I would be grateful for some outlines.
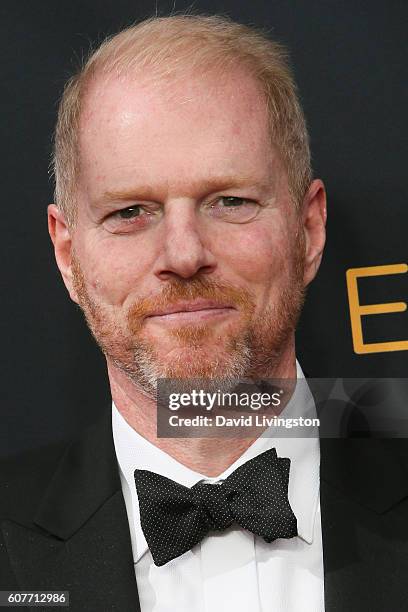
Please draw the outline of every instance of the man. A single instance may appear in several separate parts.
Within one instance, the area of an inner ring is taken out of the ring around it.
[[[307,130],[283,49],[254,30],[219,17],[178,16],[152,19],[126,30],[104,43],[67,85],[60,107],[55,142],[56,204],[48,207],[49,228],[57,263],[72,300],[80,305],[92,332],[106,356],[113,405],[94,426],[70,444],[47,448],[14,461],[2,471],[1,589],[70,591],[70,610],[215,611],[335,611],[404,609],[408,593],[402,584],[407,568],[407,480],[402,458],[383,445],[298,438],[159,438],[156,431],[156,381],[161,378],[241,379],[302,378],[302,371],[296,362],[294,333],[306,288],[318,271],[325,240],[326,202],[323,183],[311,177]],[[253,527],[254,517],[267,515],[273,504],[259,502],[276,496],[284,527],[269,537],[270,523]],[[268,484],[250,507],[237,508],[242,490],[260,478]],[[298,387],[286,409],[303,415],[308,398]],[[250,477],[240,483],[238,498],[230,486],[251,468]],[[197,537],[195,520],[214,524]],[[222,514],[231,512],[234,520],[223,522]]]

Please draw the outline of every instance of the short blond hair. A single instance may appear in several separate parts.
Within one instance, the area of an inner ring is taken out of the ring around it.
[[[54,151],[52,163],[55,180],[55,202],[64,214],[69,224],[74,224],[76,209],[76,185],[80,169],[79,130],[81,109],[88,86],[95,77],[103,73],[120,75],[135,70],[146,71],[158,78],[172,78],[179,71],[213,69],[227,71],[236,66],[245,66],[261,86],[264,93],[268,111],[271,139],[282,160],[287,174],[290,193],[295,204],[300,205],[312,179],[308,133],[304,116],[298,98],[297,91],[285,48],[257,29],[233,21],[227,17],[215,15],[184,15],[165,17],[153,17],[131,26],[104,41],[88,58],[79,71],[67,82],[60,102],[54,140]]]

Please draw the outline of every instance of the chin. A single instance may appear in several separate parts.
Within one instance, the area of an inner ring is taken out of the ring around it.
[[[235,350],[228,350],[224,343],[219,342],[216,344],[212,343],[196,345],[191,344],[172,348],[171,351],[164,356],[157,355],[156,362],[157,370],[163,372],[163,378],[181,378],[185,379],[192,378],[240,378],[245,376],[250,361],[246,347],[235,348]]]

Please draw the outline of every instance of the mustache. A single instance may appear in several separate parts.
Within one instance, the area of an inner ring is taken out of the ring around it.
[[[134,330],[140,326],[141,320],[157,309],[165,308],[178,300],[193,300],[199,298],[212,300],[221,304],[227,302],[235,306],[248,315],[252,313],[255,307],[255,299],[253,295],[249,290],[237,287],[232,284],[211,279],[203,277],[186,280],[180,279],[174,279],[164,287],[160,294],[150,297],[146,297],[136,301],[129,309],[127,316],[129,327]]]

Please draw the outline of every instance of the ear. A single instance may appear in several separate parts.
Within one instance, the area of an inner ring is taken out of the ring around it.
[[[326,201],[326,194],[324,185],[320,178],[312,181],[304,200],[302,208],[302,216],[303,228],[305,236],[305,257],[304,280],[304,286],[307,286],[315,277],[319,268],[322,258],[326,235],[325,229],[327,216]]]
[[[50,204],[47,209],[48,215],[48,228],[50,236],[54,246],[54,251],[57,264],[67,289],[71,298],[74,302],[78,303],[78,298],[73,286],[71,259],[72,261],[72,239],[71,232],[64,216],[60,209],[54,204]]]

